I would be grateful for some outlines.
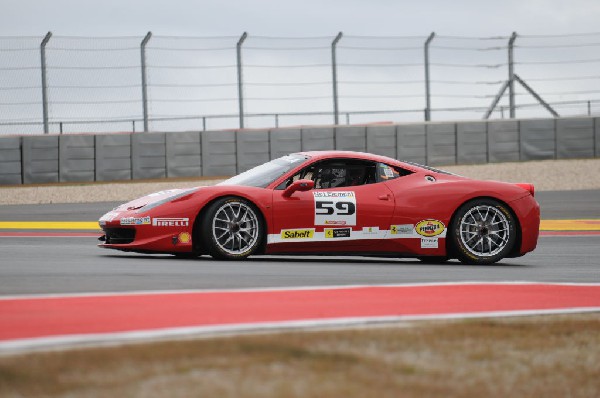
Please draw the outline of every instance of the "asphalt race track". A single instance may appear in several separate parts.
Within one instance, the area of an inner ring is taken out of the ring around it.
[[[0,237],[0,295],[64,293],[246,288],[383,284],[428,283],[460,281],[496,282],[506,281],[600,283],[600,235],[585,236],[541,236],[536,251],[520,258],[508,259],[491,266],[464,266],[457,262],[435,265],[427,265],[415,260],[348,257],[256,257],[240,262],[219,262],[207,257],[193,260],[176,258],[172,256],[129,254],[97,248],[95,237]],[[20,205],[0,206],[0,221],[94,221],[117,203],[93,203],[89,204]],[[565,191],[561,192],[539,192],[535,196],[542,205],[542,219],[600,219],[600,191]]]

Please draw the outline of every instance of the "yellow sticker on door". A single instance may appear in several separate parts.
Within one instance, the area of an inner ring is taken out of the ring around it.
[[[300,239],[305,238],[303,239],[309,238],[307,239],[313,238],[314,234],[314,229],[291,229],[287,230],[282,230],[281,233],[281,239]]]
[[[415,225],[415,229],[418,234],[422,236],[429,237],[435,236],[439,235],[443,233],[445,229],[445,225],[441,221],[432,219],[427,219],[421,221]]]

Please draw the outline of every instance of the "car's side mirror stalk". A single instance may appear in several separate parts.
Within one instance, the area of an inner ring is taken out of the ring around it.
[[[314,181],[305,179],[301,179],[293,182],[285,189],[283,193],[283,197],[291,197],[292,194],[297,191],[308,191],[313,189],[314,187]]]

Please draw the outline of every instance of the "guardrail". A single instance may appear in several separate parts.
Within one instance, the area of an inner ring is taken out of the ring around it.
[[[0,185],[130,180],[176,177],[217,176],[234,175],[274,158],[293,152],[315,150],[349,150],[370,152],[404,160],[431,165],[474,164],[531,160],[600,157],[600,118],[580,117],[574,118],[530,119],[498,121],[433,122],[391,125],[326,126],[322,127],[243,130],[107,134],[15,136],[0,137]]]

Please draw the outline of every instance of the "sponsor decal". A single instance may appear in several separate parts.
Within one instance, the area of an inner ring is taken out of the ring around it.
[[[403,224],[401,225],[391,225],[390,228],[390,234],[393,235],[412,235],[412,234],[414,227],[412,224]]]
[[[325,238],[340,238],[344,237],[349,238],[351,235],[351,228],[335,228],[337,229],[325,228],[324,231]]]
[[[415,229],[418,234],[422,236],[429,237],[440,235],[445,229],[445,225],[441,221],[432,219],[423,220],[416,224]]]
[[[313,194],[315,206],[315,225],[356,225],[356,212],[357,208],[355,192],[351,191],[321,191],[315,190]]]
[[[314,235],[314,229],[290,229],[288,230],[282,230],[281,233],[281,239],[312,239]]]
[[[333,220],[326,220],[325,223],[327,225],[346,225],[346,221],[338,220],[339,221]]]
[[[362,231],[364,235],[365,234],[372,234],[377,235],[379,232],[379,227],[363,227]]]
[[[152,225],[155,226],[178,227],[185,227],[189,226],[189,218],[156,218],[152,219]]]
[[[313,191],[313,196],[316,198],[355,198],[355,193],[352,191]]]
[[[386,166],[384,169],[384,173],[386,177],[391,178],[395,177],[393,172],[389,166]]]
[[[151,223],[151,219],[149,215],[145,217],[126,217],[121,219],[120,221],[120,225],[148,225]]]
[[[190,242],[191,240],[191,236],[190,234],[186,232],[183,232],[178,235],[178,241],[181,243],[186,244]]]
[[[436,237],[425,237],[421,238],[421,248],[433,248],[437,249],[438,247],[438,238]]]

